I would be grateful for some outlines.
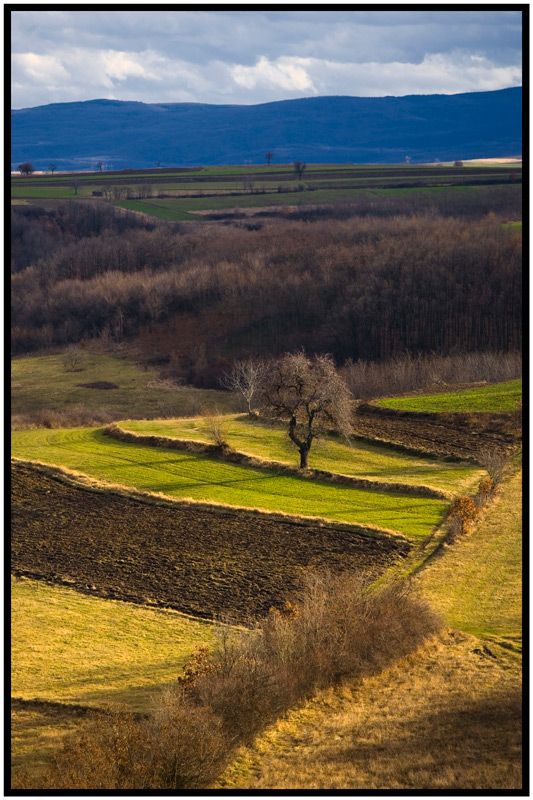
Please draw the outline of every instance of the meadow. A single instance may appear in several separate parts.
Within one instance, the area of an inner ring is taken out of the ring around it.
[[[90,597],[68,588],[20,577],[11,577],[11,592],[13,610],[11,624],[13,670],[12,675],[12,696],[28,700],[35,699],[96,707],[118,703],[138,712],[148,712],[156,687],[174,682],[197,645],[212,643],[214,634],[213,625],[206,621],[169,610],[160,610],[123,602]]]
[[[443,617],[447,628],[424,646],[380,674],[319,692],[289,713],[258,738],[251,748],[243,748],[215,786],[223,791],[305,790],[370,790],[421,789],[441,791],[457,789],[516,790],[522,786],[521,759],[522,692],[521,687],[521,469],[514,464],[472,534],[434,554],[415,578],[418,588]]]
[[[522,400],[522,379],[459,391],[445,392],[437,394],[425,394],[421,396],[385,398],[376,401],[378,406],[402,410],[435,413],[440,412],[478,412],[495,413],[513,411]]]
[[[144,417],[180,413],[185,414],[198,413],[205,408],[216,406],[230,410],[233,401],[229,393],[178,386],[175,382],[160,380],[155,369],[141,365],[133,358],[91,352],[77,348],[80,363],[72,370],[65,366],[65,354],[56,354],[21,357],[11,360],[11,409],[14,420],[43,427],[57,427],[69,425],[69,419],[80,416],[83,424],[93,416],[102,421],[108,421],[130,415]],[[111,384],[114,388],[98,388],[102,384]],[[86,384],[94,384],[93,389]]]
[[[11,178],[11,196],[15,199],[88,199],[99,193],[120,207],[170,221],[185,221],[194,219],[198,212],[240,208],[253,209],[348,202],[369,191],[400,193],[432,189],[439,192],[452,187],[474,187],[515,181],[521,173],[521,165],[471,165],[460,167],[442,164],[407,166],[347,165],[307,165],[301,177],[296,176],[292,164],[206,167],[181,171],[169,169],[157,170],[128,170],[112,173],[83,173],[68,175],[36,175]]]
[[[372,526],[399,533],[415,540],[428,535],[441,520],[447,505],[446,501],[394,493],[379,489],[368,491],[282,474],[270,469],[256,469],[222,461],[200,454],[117,441],[105,435],[102,429],[72,429],[44,430],[15,430],[12,435],[12,455],[21,459],[59,465],[109,483],[176,498],[229,505]]]
[[[484,473],[470,464],[446,462],[428,457],[416,457],[392,449],[385,444],[358,441],[357,439],[345,440],[332,436],[327,436],[318,440],[311,451],[310,464],[314,469],[376,481],[401,483],[434,487],[454,494],[474,490]],[[235,450],[255,458],[295,465],[297,461],[297,451],[289,439],[285,427],[278,424],[252,420],[246,415],[218,415],[215,420],[225,441]],[[128,420],[119,422],[121,428],[138,434],[159,436],[210,443],[212,439],[212,417],[208,416],[159,420]]]

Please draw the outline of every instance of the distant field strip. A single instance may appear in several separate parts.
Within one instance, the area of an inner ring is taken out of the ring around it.
[[[445,462],[436,459],[417,457],[399,452],[384,445],[355,442],[348,444],[337,438],[328,437],[314,444],[310,454],[310,467],[325,471],[369,480],[429,486],[454,493],[461,493],[474,489],[485,472],[469,465]],[[246,415],[224,415],[220,420],[226,441],[236,450],[250,456],[293,465],[297,464],[297,451],[288,438],[286,431],[279,426],[271,426],[250,420]],[[163,420],[130,420],[119,423],[122,429],[140,434],[188,439],[209,443],[209,425],[204,417]]]
[[[522,399],[522,379],[488,385],[484,387],[464,391],[400,398],[388,398],[380,400],[376,404],[383,407],[414,411],[437,412],[504,412],[513,410]]]
[[[99,429],[68,429],[64,430],[36,430],[14,431],[12,435],[12,453],[15,457],[58,465],[90,475],[100,480],[175,497],[292,514],[374,526],[398,532],[415,539],[427,535],[442,518],[447,503],[434,499],[416,498],[379,491],[366,491],[281,475],[269,470],[256,469],[228,463],[192,453],[120,442],[108,437]]]
[[[212,642],[214,634],[212,624],[177,612],[156,610],[118,601],[89,597],[70,589],[23,578],[11,578],[12,613],[12,696],[27,699],[40,699],[100,707],[111,702],[124,704],[132,710],[147,711],[156,686],[174,681],[197,645]]]

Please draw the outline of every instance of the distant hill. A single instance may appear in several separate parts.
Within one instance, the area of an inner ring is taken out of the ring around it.
[[[366,98],[335,96],[280,101],[256,105],[214,105],[190,103],[150,104],[105,100],[54,104],[12,111],[12,166],[30,160],[36,169],[46,169],[52,161],[58,169],[95,169],[98,161],[104,162],[106,169],[147,168],[159,161],[163,167],[225,164],[264,163],[265,153],[270,149],[274,154],[273,163],[289,163],[297,159],[310,163],[403,163],[408,155],[413,163],[516,155],[522,152],[522,88],[518,87],[496,91],[445,95],[416,95],[401,97]]]

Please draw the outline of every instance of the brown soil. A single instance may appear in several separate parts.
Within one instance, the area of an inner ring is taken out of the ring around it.
[[[402,411],[377,407],[367,404],[359,404],[353,421],[355,434],[367,438],[385,441],[408,449],[437,455],[442,458],[478,460],[481,449],[488,447],[496,447],[512,448],[518,441],[518,435],[510,428],[509,415],[469,414],[430,414]]]
[[[399,540],[380,536],[364,528],[338,527],[281,519],[264,514],[188,505],[177,502],[157,503],[116,493],[73,486],[60,479],[27,465],[14,464],[12,468],[12,573],[70,586],[84,592],[109,598],[167,607],[209,618],[220,615],[243,622],[266,613],[271,606],[280,604],[297,590],[299,577],[306,567],[361,570],[375,576],[409,552],[409,545]]]

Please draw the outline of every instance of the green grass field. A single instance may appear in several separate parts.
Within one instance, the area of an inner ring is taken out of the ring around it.
[[[172,497],[244,507],[374,526],[402,533],[412,540],[428,535],[444,514],[447,503],[437,499],[413,497],[381,491],[363,491],[346,486],[329,484],[228,463],[188,452],[150,447],[117,441],[105,435],[101,429],[78,429],[65,430],[25,430],[12,432],[12,454],[16,457],[62,466],[104,481]]]
[[[142,369],[133,359],[102,355],[85,352],[80,370],[73,372],[65,370],[62,355],[37,356],[16,358],[11,363],[12,397],[12,415],[31,415],[44,410],[73,413],[78,409],[91,412],[107,412],[115,418],[133,415],[146,417],[178,413],[198,413],[203,408],[215,404],[222,408],[232,400],[228,393],[191,388],[171,387],[157,382],[157,372]],[[85,388],[78,385],[100,381],[118,384],[118,389],[101,390]]]
[[[430,458],[416,457],[399,452],[385,445],[364,443],[356,441],[348,443],[336,437],[327,437],[314,444],[310,454],[310,466],[316,469],[370,480],[430,486],[457,494],[467,492],[474,489],[484,472],[469,465],[445,462]],[[251,420],[245,415],[227,415],[218,418],[226,440],[237,451],[255,457],[297,466],[297,451],[288,438],[285,428],[279,425],[269,425]],[[138,434],[171,437],[206,442],[210,443],[209,424],[204,417],[161,420],[130,420],[120,423],[121,428]]]
[[[386,398],[376,402],[379,406],[403,410],[429,412],[501,412],[512,411],[522,399],[522,379],[512,381],[488,385],[484,387],[464,391],[400,398]]]
[[[214,631],[212,624],[177,612],[157,610],[118,601],[101,599],[84,595],[70,589],[27,579],[12,577],[12,695],[26,699],[40,699],[100,707],[106,704],[123,704],[132,710],[147,712],[156,687],[174,682],[196,646],[213,641]]]
[[[220,195],[208,197],[190,197],[120,201],[115,204],[124,208],[172,220],[184,219],[183,214],[207,211],[261,208],[281,206],[294,206],[348,202],[370,192],[379,194],[383,196],[416,192],[449,191],[463,187],[446,187],[376,189],[350,188],[339,186],[339,188],[332,188],[279,193],[228,195]],[[477,187],[464,187],[468,189],[474,189]]]

